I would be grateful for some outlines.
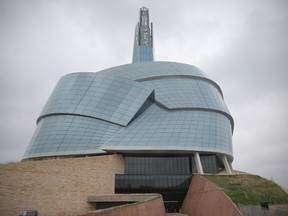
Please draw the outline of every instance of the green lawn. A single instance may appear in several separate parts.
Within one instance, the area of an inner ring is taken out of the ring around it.
[[[236,204],[240,203],[246,205],[258,205],[262,201],[266,201],[270,204],[288,204],[288,194],[284,191],[278,185],[273,182],[260,177],[255,175],[246,175],[203,175],[203,177],[209,180],[215,184],[225,192],[233,201]]]

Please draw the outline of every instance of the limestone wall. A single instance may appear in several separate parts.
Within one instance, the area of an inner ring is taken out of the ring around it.
[[[84,213],[88,211],[94,210],[92,205],[87,202],[87,196],[112,194],[114,191],[114,177],[115,173],[124,173],[124,161],[121,155],[107,155],[105,156],[86,157],[80,158],[62,159],[58,159],[39,161],[33,161],[5,164],[0,164],[0,215],[19,215],[20,210],[38,210],[39,216],[46,215],[76,215]]]
[[[214,184],[198,175],[193,175],[191,183],[187,194],[184,200],[182,208],[182,212],[187,214],[190,216],[194,215],[217,216],[242,216],[239,210],[229,197],[221,190],[214,185]]]

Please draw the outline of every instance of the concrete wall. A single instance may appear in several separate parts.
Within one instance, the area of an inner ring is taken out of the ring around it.
[[[166,214],[163,200],[161,196],[160,197],[144,202],[134,203],[134,204],[122,207],[118,207],[99,211],[81,215],[82,216],[166,216]]]
[[[65,159],[58,159],[39,161],[33,161],[5,164],[0,164],[0,215],[19,215],[20,210],[38,210],[39,216],[44,215],[77,215],[93,210],[93,205],[87,203],[88,196],[114,194],[114,177],[115,173],[124,173],[124,161],[121,155],[107,155],[105,156],[89,157]]]
[[[217,216],[234,216],[241,215],[240,211],[232,201],[223,191],[218,188],[212,183],[199,175],[193,175],[191,183],[187,194],[184,200],[182,208],[182,212],[187,214],[190,216],[194,215]]]

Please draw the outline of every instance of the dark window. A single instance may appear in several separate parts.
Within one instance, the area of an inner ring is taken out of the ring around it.
[[[191,178],[191,175],[134,175],[120,174],[116,174],[115,179],[115,193],[153,193],[169,190],[173,190],[177,189],[178,192],[186,192],[189,186]]]
[[[187,156],[146,156],[137,156],[139,157],[131,156],[125,156],[125,174],[145,174],[149,175],[149,174],[172,175],[176,175],[189,174],[191,173],[190,168],[189,157]]]
[[[200,155],[200,159],[202,164],[203,172],[206,173],[216,173],[220,172],[223,168],[223,166],[220,162],[216,155]]]

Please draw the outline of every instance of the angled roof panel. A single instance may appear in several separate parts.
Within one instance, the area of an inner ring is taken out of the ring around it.
[[[82,115],[100,119],[125,126],[129,123],[134,116],[144,103],[149,96],[153,91],[152,87],[122,77],[118,77],[110,74],[86,73],[73,73],[65,76],[60,80],[39,117],[38,121],[45,116],[60,113]]]

